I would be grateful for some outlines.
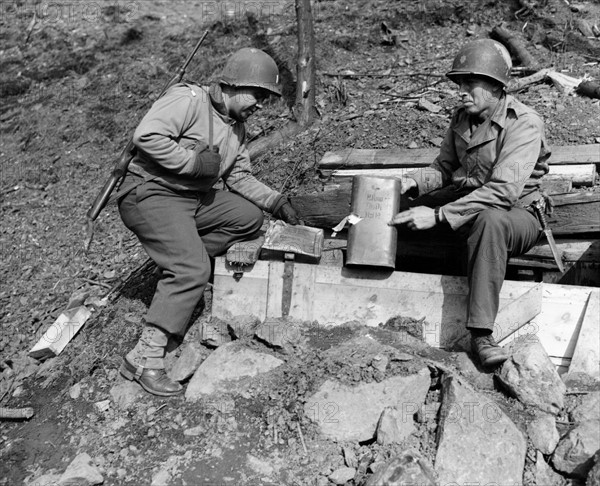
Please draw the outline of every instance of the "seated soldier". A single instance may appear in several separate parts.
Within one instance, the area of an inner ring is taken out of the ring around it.
[[[165,372],[163,358],[170,335],[183,336],[193,311],[200,300],[211,273],[211,257],[224,253],[234,243],[252,238],[262,226],[264,210],[292,225],[299,223],[296,213],[286,198],[257,180],[252,174],[249,156],[245,141],[245,122],[271,94],[281,96],[278,67],[271,57],[259,49],[245,48],[233,54],[228,60],[218,83],[206,87],[185,83],[176,84],[157,100],[136,129],[133,139],[137,152],[120,191],[119,210],[124,224],[136,234],[145,250],[162,272],[138,343],[125,357],[120,372],[126,379],[138,381],[145,390],[155,395],[168,396],[182,392],[182,385],[171,380]],[[218,190],[212,187],[220,178],[230,191]]]
[[[545,139],[543,122],[536,112],[505,92],[512,66],[509,52],[497,41],[484,39],[472,42],[459,51],[447,76],[458,85],[460,100],[435,161],[428,167],[411,172],[402,178],[402,194],[415,196],[410,208],[395,215],[390,224],[405,225],[411,230],[417,231],[445,225],[465,238],[467,247],[467,273],[469,288],[466,327],[470,332],[473,351],[484,366],[499,365],[509,357],[492,337],[499,304],[499,295],[505,276],[508,259],[526,252],[535,245],[542,233],[541,225],[530,205],[541,198],[540,179],[548,170],[547,160],[551,154]]]

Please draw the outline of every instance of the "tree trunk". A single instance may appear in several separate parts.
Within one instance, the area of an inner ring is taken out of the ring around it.
[[[297,82],[296,101],[294,111],[298,124],[302,127],[306,127],[311,124],[316,114],[315,105],[315,98],[316,94],[315,83],[315,45],[313,19],[310,0],[296,0],[296,9],[298,28]]]
[[[316,89],[315,84],[315,44],[312,12],[310,0],[296,0],[296,8],[298,28],[298,46],[297,67],[296,100],[293,110],[296,121],[291,121],[281,129],[253,142],[248,146],[251,160],[264,154],[284,141],[294,136],[312,124],[317,112],[315,106]]]

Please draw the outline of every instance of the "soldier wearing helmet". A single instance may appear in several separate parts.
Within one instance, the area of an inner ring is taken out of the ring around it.
[[[262,226],[264,210],[290,224],[299,223],[297,215],[287,198],[257,180],[252,174],[248,150],[246,146],[244,122],[259,108],[270,95],[281,96],[278,66],[269,55],[259,49],[243,48],[228,59],[218,83],[208,86],[185,83],[175,85],[156,101],[137,128],[133,138],[137,153],[117,197],[121,217],[125,225],[136,234],[145,250],[160,270],[160,278],[138,342],[124,358],[120,371],[125,378],[139,382],[145,390],[155,395],[170,396],[182,392],[182,385],[171,380],[165,372],[163,357],[170,336],[183,336],[193,311],[200,300],[211,273],[211,257],[224,253],[234,242],[251,239]],[[220,179],[230,191],[218,190],[212,186]]]
[[[398,213],[389,224],[404,225],[411,230],[453,231],[466,240],[469,293],[465,324],[471,335],[472,349],[484,366],[497,366],[507,359],[506,353],[492,338],[499,302],[499,293],[503,283],[508,259],[528,251],[540,239],[541,228],[531,204],[541,198],[540,179],[548,170],[547,160],[550,155],[541,118],[536,112],[506,93],[511,67],[509,52],[499,42],[485,39],[472,42],[459,51],[447,75],[458,87],[459,102],[437,157],[429,167],[407,174],[402,181],[402,193],[413,196],[408,210]]]

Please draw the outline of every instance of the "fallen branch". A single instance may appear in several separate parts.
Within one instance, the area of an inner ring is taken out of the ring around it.
[[[552,70],[548,68],[544,68],[529,76],[528,76],[510,81],[508,87],[508,92],[516,92],[521,90],[528,86],[532,85],[545,80],[549,72]]]
[[[342,72],[340,73],[322,72],[321,74],[325,76],[334,77],[358,78],[363,77],[373,77],[377,78],[382,77],[413,77],[420,76],[445,77],[445,74],[424,72],[404,73],[352,73],[354,72],[346,73]]]
[[[600,83],[595,81],[583,81],[577,86],[576,91],[577,93],[592,98],[600,98]]]
[[[34,9],[33,17],[27,29],[27,34],[25,39],[25,43],[26,45],[29,41],[30,37],[37,22],[37,15],[35,10]]]
[[[17,409],[2,407],[0,407],[0,420],[5,420],[30,419],[34,414],[34,410],[30,407]]]
[[[520,65],[534,67],[538,65],[537,61],[531,56],[518,36],[514,33],[505,28],[503,24],[501,24],[494,27],[490,33],[491,37],[497,40],[506,46],[512,55],[516,57],[519,61]]]

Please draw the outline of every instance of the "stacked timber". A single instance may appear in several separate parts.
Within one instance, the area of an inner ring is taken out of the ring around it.
[[[549,174],[544,177],[543,188],[553,197],[554,213],[547,220],[554,234],[566,268],[566,272],[558,274],[558,269],[552,258],[548,243],[544,240],[525,255],[511,260],[511,266],[534,268],[546,281],[585,285],[599,285],[600,250],[600,188],[597,183],[597,172],[600,168],[600,144],[553,147]],[[348,149],[325,153],[319,164],[319,170],[325,181],[321,191],[292,197],[292,202],[307,225],[327,229],[335,227],[342,219],[350,214],[352,178],[356,175],[373,175],[391,177],[398,177],[416,168],[428,166],[437,155],[437,149]],[[450,239],[427,241],[417,235],[409,235],[398,246],[398,261],[422,261],[438,257],[438,263],[456,261],[455,255],[461,244]]]

